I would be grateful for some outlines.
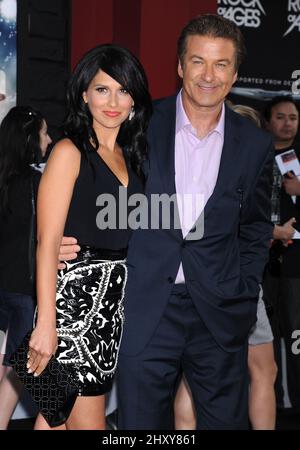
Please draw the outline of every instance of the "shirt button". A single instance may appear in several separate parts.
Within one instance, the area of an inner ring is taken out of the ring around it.
[[[168,277],[168,281],[170,284],[174,282],[174,279],[172,277]]]

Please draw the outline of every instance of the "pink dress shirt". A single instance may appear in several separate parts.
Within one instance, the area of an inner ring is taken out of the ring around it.
[[[204,138],[198,138],[196,129],[191,124],[185,112],[182,101],[181,90],[177,96],[176,107],[176,125],[175,148],[175,179],[176,191],[179,214],[183,237],[185,238],[200,215],[215,187],[219,170],[221,156],[224,139],[225,108],[223,103],[220,118],[215,128],[208,133]],[[185,282],[182,264],[180,264],[179,270],[175,282],[176,284]]]

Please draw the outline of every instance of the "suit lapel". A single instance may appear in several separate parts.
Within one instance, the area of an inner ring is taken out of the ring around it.
[[[155,144],[159,174],[162,181],[163,192],[175,199],[175,210],[171,209],[170,213],[171,229],[177,239],[182,240],[182,233],[181,228],[172,229],[172,225],[175,223],[180,224],[176,195],[175,170],[175,142],[176,120],[176,95],[163,103],[161,108],[157,107],[160,114],[157,115],[157,121],[154,128],[158,131],[155,138]],[[176,221],[174,218],[174,214],[176,214]]]
[[[156,136],[157,142],[156,142],[158,165],[160,176],[163,182],[164,192],[171,196],[176,193],[175,176],[175,135],[176,113],[176,97],[172,97],[168,103],[164,107],[159,118],[159,124],[156,126],[159,132]]]

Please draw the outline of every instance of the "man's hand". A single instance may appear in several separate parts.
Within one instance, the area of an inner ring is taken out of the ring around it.
[[[283,184],[285,190],[287,194],[292,195],[300,196],[300,182],[297,176],[290,172],[289,173],[288,171],[287,176],[284,177]]]
[[[80,247],[77,243],[76,239],[72,237],[63,237],[59,251],[59,261],[69,261],[75,259],[77,256],[77,252],[80,251]],[[65,264],[59,262],[58,267],[58,269],[63,269],[65,268]]]
[[[282,241],[284,246],[288,246],[288,245],[293,242],[289,242],[292,240],[296,230],[292,226],[296,221],[297,220],[293,217],[283,225],[281,225],[283,226],[275,225],[274,229],[273,234],[274,239]]]

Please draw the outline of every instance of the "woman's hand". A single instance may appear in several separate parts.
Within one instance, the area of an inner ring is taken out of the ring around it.
[[[44,325],[40,326],[38,323],[36,327],[33,331],[30,340],[29,344],[28,361],[27,365],[28,373],[33,373],[34,376],[38,376],[43,372],[52,356],[56,353],[58,343],[57,338],[57,334],[55,326]]]

